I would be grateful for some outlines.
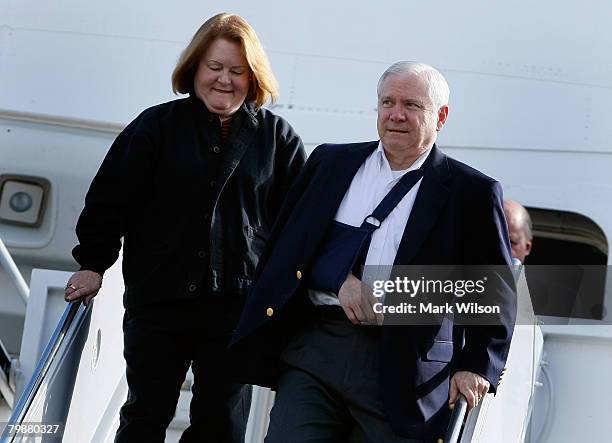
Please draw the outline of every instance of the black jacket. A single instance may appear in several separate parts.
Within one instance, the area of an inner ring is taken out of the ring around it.
[[[234,114],[228,139],[222,143],[219,119],[195,96],[148,108],[125,128],[112,145],[90,187],[76,229],[80,244],[74,248],[73,255],[82,268],[103,274],[117,259],[123,237],[123,271],[126,289],[124,302],[128,308],[179,298],[195,298],[205,291],[246,292],[272,226],[287,192],[305,163],[305,152],[300,138],[286,121],[268,110],[245,104]]]

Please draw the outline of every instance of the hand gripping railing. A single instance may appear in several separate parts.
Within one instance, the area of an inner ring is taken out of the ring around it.
[[[79,302],[68,304],[50,340],[41,357],[32,377],[23,392],[0,439],[0,443],[12,443],[18,434],[11,434],[10,429],[22,424],[40,389],[47,375],[52,375],[52,369],[56,369],[59,363],[60,357],[67,351],[87,312],[88,307]]]
[[[445,443],[455,443],[458,441],[465,418],[467,414],[467,401],[464,395],[460,395],[454,406],[445,437],[443,441]],[[519,279],[522,264],[518,259],[514,258],[512,260],[512,268],[513,276],[515,281]]]

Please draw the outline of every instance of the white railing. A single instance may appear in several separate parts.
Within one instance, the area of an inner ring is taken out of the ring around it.
[[[0,263],[7,273],[13,282],[24,302],[27,304],[29,296],[29,288],[26,282],[1,238],[0,240]]]

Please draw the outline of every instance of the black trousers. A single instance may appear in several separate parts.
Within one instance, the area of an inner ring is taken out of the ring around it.
[[[265,442],[272,443],[420,443],[423,441],[399,436],[392,430],[386,418],[379,390],[378,341],[379,329],[375,326],[356,326],[351,324],[338,306],[342,319],[330,318],[321,309],[316,317],[293,337],[282,356],[286,368],[281,376]]]
[[[231,380],[227,346],[236,325],[244,303],[244,296],[224,293],[210,293],[204,298],[127,312],[124,317],[124,353],[127,369],[128,397],[120,412],[120,425],[115,438],[115,443],[140,442],[154,443],[164,441],[167,427],[173,418],[178,400],[181,387],[190,364],[194,375],[193,396],[190,407],[190,425],[183,434],[179,442],[213,442],[226,443],[243,442],[250,407],[251,387],[235,383]]]

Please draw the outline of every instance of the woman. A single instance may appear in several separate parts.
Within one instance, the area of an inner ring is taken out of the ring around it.
[[[190,96],[144,110],[115,140],[91,185],[76,229],[79,242],[72,253],[82,268],[71,277],[66,288],[66,300],[90,302],[100,288],[103,273],[117,259],[123,238],[123,271],[125,284],[124,353],[127,365],[128,398],[121,410],[116,442],[140,441],[163,442],[166,428],[173,417],[181,385],[191,363],[194,376],[191,423],[180,441],[243,441],[251,390],[230,381],[226,348],[241,311],[260,254],[285,195],[306,160],[302,142],[287,122],[260,106],[278,96],[276,82],[258,38],[249,24],[237,15],[219,14],[204,23],[182,54],[172,76],[173,90]]]

